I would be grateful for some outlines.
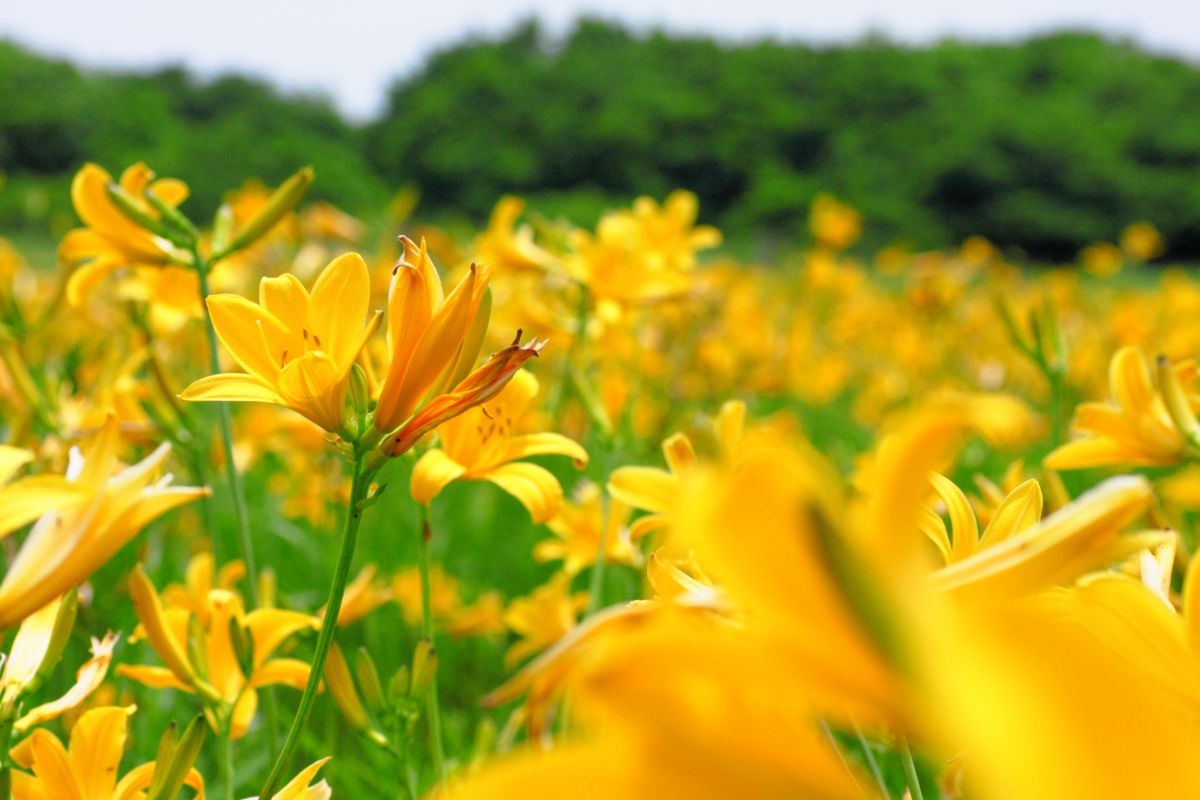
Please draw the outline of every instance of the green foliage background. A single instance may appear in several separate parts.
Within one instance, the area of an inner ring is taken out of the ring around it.
[[[915,49],[875,38],[832,47],[766,41],[727,45],[708,38],[635,34],[615,24],[584,19],[563,39],[553,39],[530,21],[500,39],[465,41],[433,55],[421,70],[394,83],[383,116],[362,126],[348,123],[324,99],[281,94],[263,82],[233,75],[204,83],[177,67],[149,74],[88,73],[0,42],[0,167],[9,179],[0,196],[0,226],[64,226],[71,221],[64,188],[72,170],[87,158],[115,169],[140,158],[164,174],[187,175],[194,188],[193,209],[210,210],[224,190],[251,175],[277,181],[305,162],[317,167],[317,193],[357,214],[375,211],[401,183],[415,183],[423,193],[425,215],[479,221],[503,192],[530,195],[539,208],[588,223],[607,205],[684,186],[700,194],[704,219],[722,225],[735,238],[802,236],[807,209],[817,191],[832,192],[865,212],[869,245],[900,239],[915,246],[947,245],[977,233],[1038,258],[1068,258],[1089,241],[1114,238],[1127,223],[1146,218],[1160,227],[1177,258],[1200,254],[1200,68],[1089,33],[1061,33],[1008,44],[939,43]]]

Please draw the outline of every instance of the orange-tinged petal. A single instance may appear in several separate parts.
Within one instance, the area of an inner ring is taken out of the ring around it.
[[[29,764],[45,792],[47,797],[57,800],[91,800],[89,796],[84,795],[77,779],[73,773],[67,751],[59,740],[44,729],[38,729],[22,744],[27,744]]]
[[[531,456],[548,455],[560,455],[570,457],[576,467],[581,469],[588,464],[588,453],[582,446],[573,440],[560,434],[548,432],[512,436],[501,444],[497,451],[496,464],[504,463]]]
[[[410,481],[410,492],[414,501],[424,506],[428,506],[432,499],[448,485],[466,473],[466,468],[452,459],[441,449],[431,449],[424,453],[413,468]]]
[[[129,589],[136,613],[143,626],[147,638],[167,667],[182,684],[190,686],[195,685],[197,678],[195,671],[184,650],[184,643],[176,641],[169,631],[157,591],[139,564],[130,575]]]
[[[518,500],[529,512],[534,523],[540,524],[552,518],[561,509],[563,498],[562,489],[557,479],[549,471],[537,465],[524,462],[514,462],[497,467],[487,472],[483,477],[499,486]]]

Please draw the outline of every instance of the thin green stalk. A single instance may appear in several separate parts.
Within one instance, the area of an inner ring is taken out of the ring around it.
[[[565,357],[563,373],[558,383],[554,399],[551,404],[553,425],[552,430],[559,431],[565,410],[568,391],[571,379],[572,366],[586,343],[590,298],[590,294],[586,285],[581,283],[578,286],[580,292],[576,314],[574,334]]]
[[[906,779],[910,792],[912,800],[923,800],[923,795],[912,752],[906,739],[900,738],[898,742],[899,751],[901,756]]]
[[[11,775],[12,769],[10,753],[10,748],[15,718],[15,713],[5,713],[0,721],[0,800],[11,800],[12,796],[11,785]]]
[[[872,750],[870,743],[865,736],[861,728],[856,724],[854,728],[858,741],[862,749],[869,768],[879,788],[881,797],[885,800],[891,800],[889,791],[886,782],[883,777],[882,772]]]
[[[607,557],[607,545],[610,509],[611,503],[606,493],[601,494],[601,526],[597,551],[590,578],[588,616],[592,615],[604,607],[604,585]]]
[[[350,496],[345,515],[338,556],[305,690],[283,746],[260,793],[262,800],[269,798],[279,787],[310,716],[315,698],[324,673],[324,668],[335,631],[355,549],[359,525],[363,511],[360,507],[370,483],[370,477],[364,465],[365,457],[359,454],[354,464]]]
[[[234,456],[231,413],[228,402],[217,402],[220,433],[225,457],[226,473],[232,496],[242,558],[246,564],[248,593],[253,607],[257,608],[259,604],[257,580],[258,573],[252,538],[250,533],[244,492]],[[210,370],[212,374],[220,373],[219,353],[217,336],[207,304],[210,293],[208,282],[208,262],[196,252],[196,269],[199,279],[202,306],[204,307],[209,349]]]
[[[418,544],[418,564],[421,584],[422,606],[422,634],[429,642],[432,649],[436,653],[431,599],[430,556],[432,532],[426,507],[422,505],[420,509],[420,540]],[[440,709],[437,682],[437,676],[435,671],[426,692],[426,711],[431,751],[439,783],[444,782],[447,776],[442,737]]]
[[[232,737],[227,723],[221,732],[221,748],[218,759],[224,798],[228,800],[235,800],[234,769],[234,761]]]

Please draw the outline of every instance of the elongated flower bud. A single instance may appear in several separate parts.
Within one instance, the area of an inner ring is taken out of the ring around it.
[[[295,173],[276,189],[262,209],[237,234],[229,246],[214,254],[214,260],[223,257],[247,247],[265,234],[300,202],[310,187],[313,179],[313,171],[311,167],[305,167]]]

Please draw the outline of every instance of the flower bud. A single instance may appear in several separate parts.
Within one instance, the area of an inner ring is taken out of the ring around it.
[[[305,167],[295,173],[276,189],[263,207],[237,234],[229,245],[213,254],[215,260],[245,248],[267,233],[288,213],[296,206],[307,192],[312,182],[313,172],[312,167]]]
[[[1200,443],[1200,425],[1174,368],[1165,356],[1159,355],[1157,360],[1158,384],[1164,403],[1173,423],[1188,442],[1194,446]]]

